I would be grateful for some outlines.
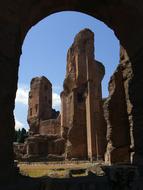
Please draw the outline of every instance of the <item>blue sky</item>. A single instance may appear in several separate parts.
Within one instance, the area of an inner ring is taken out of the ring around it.
[[[20,62],[19,77],[18,89],[17,94],[15,112],[16,124],[16,128],[20,128],[23,127],[28,128],[27,119],[27,105],[28,93],[31,79],[36,76],[45,76],[52,82],[53,86],[53,107],[60,110],[60,99],[59,95],[62,90],[62,86],[65,75],[66,59],[67,51],[73,42],[75,35],[81,30],[85,28],[89,28],[94,32],[95,36],[95,59],[98,60],[104,64],[106,72],[102,84],[102,89],[103,97],[106,97],[108,94],[108,82],[117,65],[119,62],[119,43],[112,30],[107,27],[104,23],[92,17],[82,13],[74,12],[66,12],[68,11],[54,14],[46,18],[33,27],[28,33],[25,39],[22,50],[22,54]]]

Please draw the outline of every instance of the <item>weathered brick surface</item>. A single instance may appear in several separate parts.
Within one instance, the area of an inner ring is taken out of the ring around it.
[[[129,99],[129,90],[128,86],[130,81],[132,77],[132,70],[130,66],[130,64],[126,51],[121,46],[120,59],[120,63],[116,70],[112,76],[109,83],[109,96],[105,102],[104,105],[104,113],[107,124],[107,151],[105,157],[105,161],[110,164],[117,163],[130,163],[130,156],[131,151],[130,151],[132,135],[131,134],[132,130],[132,126],[133,124],[131,118],[132,118],[131,111],[132,106]],[[132,145],[133,147],[133,143],[132,141]]]
[[[31,80],[30,90],[29,95],[29,102],[28,113],[28,117],[27,119],[30,127],[30,131],[34,133],[39,133],[40,123],[41,121],[51,119],[52,115],[52,85],[49,80],[45,77],[36,77]]]
[[[67,57],[67,61],[66,76],[64,82],[64,90],[61,94],[62,106],[61,119],[61,123],[64,133],[67,133],[67,144],[66,155],[69,159],[73,158],[84,159],[93,159],[99,157],[103,157],[104,153],[103,149],[102,144],[104,140],[105,136],[102,135],[102,123],[103,115],[102,104],[101,81],[104,75],[104,66],[99,62],[94,60],[94,35],[89,29],[85,29],[78,33],[75,38],[74,42],[68,51]]]

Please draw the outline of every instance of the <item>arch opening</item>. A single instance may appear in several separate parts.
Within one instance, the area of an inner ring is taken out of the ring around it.
[[[120,40],[122,44],[126,49],[129,55],[126,54],[123,48],[121,53],[124,52],[122,63],[126,65],[131,64],[131,68],[133,71],[133,77],[129,73],[130,78],[127,82],[127,86],[128,100],[131,100],[133,105],[133,112],[131,108],[130,116],[134,119],[133,126],[133,132],[134,134],[133,139],[135,146],[135,161],[140,161],[137,163],[142,165],[143,156],[141,143],[142,141],[142,111],[141,107],[142,103],[142,95],[140,92],[142,85],[142,70],[140,64],[142,61],[142,39],[141,14],[140,9],[134,8],[133,4],[127,2],[115,3],[112,2],[110,3],[99,1],[95,3],[91,1],[79,3],[79,1],[74,1],[67,2],[66,0],[59,2],[50,3],[50,1],[45,2],[41,0],[35,4],[29,0],[30,1],[19,4],[19,6],[23,5],[20,16],[18,11],[12,5],[12,9],[16,14],[11,15],[11,18],[7,20],[7,11],[4,11],[4,15],[1,19],[4,24],[6,20],[7,25],[2,24],[2,29],[4,25],[4,27],[1,31],[1,40],[2,44],[1,49],[2,73],[1,78],[2,83],[7,86],[6,91],[4,91],[5,96],[1,93],[2,97],[1,102],[3,112],[1,116],[1,126],[9,126],[7,127],[2,127],[1,132],[1,147],[3,147],[3,143],[5,143],[6,147],[1,149],[1,155],[3,155],[1,158],[2,177],[6,179],[5,175],[6,176],[10,176],[15,172],[13,163],[12,144],[12,140],[14,121],[13,113],[14,105],[15,91],[16,93],[18,62],[19,62],[20,50],[21,43],[20,38],[23,39],[27,31],[45,16],[60,10],[82,10],[87,13],[92,14],[102,20],[112,28]],[[3,75],[8,68],[10,72],[8,77]],[[136,31],[139,27],[138,35],[136,35]],[[17,17],[21,16],[17,21]],[[7,101],[7,104],[2,104]],[[7,141],[4,140],[6,136]],[[3,10],[7,9],[7,6]],[[127,6],[129,7],[127,11]],[[27,13],[25,16],[25,11]]]
[[[106,70],[106,74],[103,80],[103,97],[108,97],[108,82],[112,73],[115,71],[116,67],[119,62],[119,57],[120,51],[119,42],[115,36],[112,30],[111,30],[103,23],[93,17],[89,16],[86,14],[80,12],[68,11],[63,11],[61,12],[52,14],[41,21],[32,28],[28,33],[24,42],[20,63],[19,78],[19,91],[22,87],[26,92],[32,77],[37,75],[41,76],[43,75],[47,76],[48,66],[45,65],[51,64],[52,70],[58,67],[59,61],[60,59],[63,64],[63,68],[59,71],[61,76],[63,76],[59,78],[60,84],[60,88],[58,84],[52,82],[55,87],[62,89],[63,78],[65,74],[66,66],[66,56],[68,48],[70,47],[76,34],[81,30],[85,28],[90,28],[95,34],[95,44],[94,42],[95,50],[95,58],[100,61],[105,65]],[[56,73],[49,73],[49,79],[54,82],[54,77],[57,78]],[[23,69],[31,71],[27,73],[27,85],[24,81],[25,77],[25,72],[22,72]],[[34,70],[32,64],[34,55],[36,60],[34,65],[35,69]],[[57,43],[62,45],[60,47],[56,47]],[[66,24],[68,29],[71,28],[70,30],[66,30]],[[72,20],[71,27],[70,26],[70,20]],[[45,36],[47,31],[49,36]],[[101,36],[100,34],[103,30],[103,34]],[[57,35],[57,31],[61,33]],[[39,64],[42,65],[39,69]],[[63,38],[61,40],[60,34]],[[36,68],[38,71],[37,73],[36,75]],[[97,31],[95,30],[97,25]],[[59,29],[63,27],[65,29]],[[59,22],[62,20],[62,23]]]
[[[28,79],[30,84],[31,76],[32,71],[34,76],[39,75],[45,75],[49,78],[47,73],[49,66],[52,62],[57,63],[62,62],[64,66],[64,69],[60,67],[62,71],[62,75],[64,76],[66,61],[65,61],[67,50],[72,43],[74,37],[77,32],[84,28],[90,28],[95,34],[95,49],[94,53],[97,60],[99,60],[105,64],[106,74],[103,83],[103,97],[108,97],[107,88],[107,82],[115,69],[117,64],[119,63],[119,43],[113,34],[113,32],[102,23],[98,21],[94,18],[81,13],[73,12],[64,12],[60,13],[57,13],[48,17],[36,26],[31,31],[28,35],[25,41],[27,47],[23,47],[26,51],[27,55],[31,52],[33,45],[37,52],[30,56],[31,58],[27,61],[24,60],[24,57],[21,58],[21,66],[20,70],[24,73],[22,67],[27,63],[26,70],[31,70]],[[59,89],[62,89],[61,84],[60,87],[55,83],[54,85],[59,88],[55,95],[55,97],[59,99]],[[50,70],[49,75],[52,79],[58,77],[56,72],[51,75],[51,71]],[[61,50],[64,50],[64,55],[60,62]],[[70,32],[67,32],[64,27],[65,24]],[[33,58],[35,59],[34,66],[29,62],[33,62]],[[58,44],[62,44],[59,49],[57,48]],[[40,39],[38,40],[38,33],[40,33]],[[54,25],[53,16],[55,20],[56,26]],[[38,55],[41,51],[41,57],[38,57]],[[60,72],[57,64],[56,69]],[[63,22],[62,25],[58,20],[58,19]],[[41,74],[35,74],[37,70],[37,71]],[[63,77],[61,77],[60,81],[63,81]],[[47,41],[46,46],[43,42]],[[103,30],[106,33],[101,34]],[[44,36],[47,31],[47,37]],[[61,34],[59,38],[58,32]],[[50,36],[54,35],[54,39]],[[24,74],[21,78],[25,78]],[[30,41],[30,36],[33,36]],[[70,19],[70,26],[68,25]],[[64,29],[60,30],[62,26]],[[69,33],[73,33],[69,36]],[[56,49],[58,53],[56,55]],[[49,50],[50,54],[47,54]],[[39,61],[41,66],[39,67]],[[21,82],[24,79],[20,79]],[[46,47],[47,43],[49,46]],[[71,26],[71,31],[69,30]],[[27,40],[31,42],[28,43]],[[42,67],[44,68],[42,72]],[[52,30],[54,27],[54,31]],[[104,44],[103,46],[100,44]],[[42,29],[41,31],[40,26]],[[37,44],[40,43],[41,45]],[[44,64],[41,63],[44,62]],[[52,69],[55,70],[55,68]],[[22,86],[28,86],[27,85]],[[29,45],[29,50],[28,48]],[[32,110],[31,113],[32,115]]]

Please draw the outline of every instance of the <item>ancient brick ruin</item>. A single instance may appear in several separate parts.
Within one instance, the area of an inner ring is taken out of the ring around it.
[[[29,125],[30,128],[29,133],[29,137],[26,139],[24,147],[25,151],[24,151],[22,156],[21,159],[26,160],[35,160],[33,161],[56,159],[61,159],[60,157],[64,152],[64,146],[65,142],[61,135],[61,130],[60,117],[61,119],[59,112],[52,109],[52,85],[49,80],[45,77],[36,77],[31,80],[30,90],[29,95],[28,120],[27,118]]]
[[[104,121],[103,112],[101,82],[105,72],[104,67],[100,62],[94,60],[94,33],[88,29],[84,29],[76,35],[74,42],[68,51],[67,58],[67,63],[66,76],[64,82],[64,89],[61,95],[61,114],[52,109],[52,86],[49,80],[44,77],[37,77],[32,79],[30,87],[29,97],[28,122],[30,127],[29,134],[30,134],[25,143],[22,159],[41,159],[53,158],[53,160],[61,158],[71,160],[75,159],[82,160],[93,160],[104,159],[104,155],[106,146],[106,126]]]
[[[131,115],[131,104],[128,98],[129,96],[128,87],[127,89],[131,76],[132,76],[132,72],[127,54],[123,47],[121,47],[120,54],[120,63],[111,78],[109,82],[109,96],[106,100],[104,104],[104,114],[107,124],[107,150],[105,156],[105,162],[109,164],[118,163],[130,163],[131,155],[131,127],[132,123],[130,113]]]
[[[21,153],[23,159],[38,160],[75,160],[105,160],[106,164],[122,163],[126,164],[132,162],[134,153],[133,127],[132,114],[132,105],[129,99],[129,93],[128,86],[132,77],[132,71],[130,62],[126,51],[121,45],[120,54],[120,63],[109,81],[109,97],[104,99],[102,97],[101,82],[105,72],[104,66],[99,62],[94,59],[94,34],[88,29],[84,29],[76,35],[74,42],[67,52],[67,63],[66,74],[63,86],[63,92],[61,92],[61,114],[52,109],[52,85],[48,79],[44,77],[37,77],[31,80],[31,88],[29,94],[28,122],[30,127],[30,135],[27,139]],[[20,147],[23,145],[17,145]]]
[[[18,80],[18,72],[20,56],[22,51],[22,47],[24,39],[31,27],[35,26],[40,21],[44,18],[54,13],[62,11],[77,11],[85,13],[104,22],[109,27],[113,30],[116,36],[126,51],[129,60],[124,59],[124,70],[125,92],[127,103],[128,101],[127,108],[129,117],[131,148],[134,153],[132,159],[134,164],[138,166],[140,175],[134,185],[130,185],[130,187],[127,179],[128,190],[133,186],[136,189],[142,189],[143,185],[141,182],[143,162],[143,145],[142,141],[143,135],[143,107],[142,109],[143,101],[143,91],[141,90],[143,85],[143,71],[142,67],[143,57],[143,14],[143,1],[139,0],[134,1],[128,0],[116,0],[112,1],[102,0],[86,0],[82,1],[78,0],[62,0],[58,1],[52,0],[41,0],[37,1],[29,0],[27,1],[23,0],[19,1],[3,0],[0,3],[0,46],[0,82],[1,86],[0,97],[0,167],[0,183],[8,184],[9,181],[15,183],[17,176],[17,171],[14,164],[13,146],[14,126],[15,125],[13,112]],[[97,189],[107,189],[107,183],[105,183],[103,188],[100,188],[103,181],[99,181],[97,185]],[[67,189],[64,181],[60,184],[63,185],[62,189]],[[71,188],[72,180],[69,184],[68,189],[74,189],[76,188]],[[120,182],[116,181],[116,187],[119,187]],[[92,184],[89,179],[89,190]],[[110,185],[111,180],[108,184],[110,189],[113,189]],[[86,187],[86,183],[85,186],[78,188],[85,189]],[[124,186],[126,185],[121,185],[122,190]],[[119,176],[123,177],[124,173]],[[22,186],[18,189],[22,190]],[[57,190],[57,183],[55,188]],[[77,178],[77,184],[79,182]]]
[[[134,158],[132,158],[134,146],[132,125],[133,125],[131,112],[132,106],[129,97],[128,87],[132,74],[131,64],[128,57],[127,53],[123,47],[121,47],[120,56],[120,63],[110,80],[109,85],[109,97],[102,100],[101,82],[105,72],[104,67],[100,62],[94,60],[94,35],[88,28],[80,32],[75,38],[74,42],[68,51],[67,58],[66,76],[63,84],[64,89],[61,93],[61,114],[52,109],[52,85],[49,80],[44,77],[36,78],[32,79],[31,84],[31,89],[29,93],[29,98],[28,121],[30,128],[30,137],[25,141],[26,147],[24,150],[24,158],[43,159],[50,158],[54,160],[58,159],[79,160],[96,160],[100,159],[104,160],[104,153],[105,155],[105,164],[122,163],[129,163]]]
[[[67,141],[66,144],[66,157],[72,159],[70,158],[88,159],[92,160],[104,157],[105,147],[105,136],[103,135],[105,130],[103,124],[102,94],[101,89],[101,81],[104,75],[104,66],[99,62],[94,60],[94,34],[90,30],[86,29],[78,34],[75,38],[74,42],[69,50],[68,49],[67,62],[66,77],[64,81],[64,90],[61,94],[62,105],[61,116],[61,124],[64,135],[66,134]]]
[[[35,134],[47,134],[55,134],[59,135],[60,134],[58,131],[54,133],[53,128],[51,128],[51,126],[52,122],[57,124],[57,128],[59,128],[59,122],[60,121],[56,120],[59,115],[59,112],[57,112],[53,109],[52,108],[52,85],[49,80],[45,77],[37,77],[32,79],[30,87],[29,98],[28,117],[29,118],[27,118],[30,129],[30,133]],[[48,127],[46,129],[45,127],[45,123]]]

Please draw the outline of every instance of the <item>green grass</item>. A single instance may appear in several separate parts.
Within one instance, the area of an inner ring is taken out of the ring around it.
[[[22,174],[27,176],[34,177],[40,177],[45,176],[54,177],[63,178],[67,176],[70,169],[85,169],[92,166],[94,164],[90,163],[81,163],[77,164],[73,163],[67,164],[69,163],[63,164],[47,164],[41,163],[31,164],[19,163],[20,171]]]

